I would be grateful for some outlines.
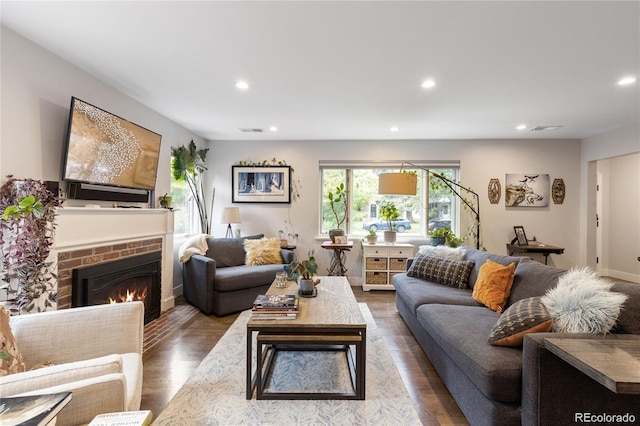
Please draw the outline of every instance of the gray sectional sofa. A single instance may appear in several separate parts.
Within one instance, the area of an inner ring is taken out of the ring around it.
[[[293,261],[294,255],[292,250],[280,250],[283,263],[253,266],[245,265],[246,253],[244,247],[244,241],[248,239],[259,239],[264,236],[260,234],[241,238],[207,238],[208,251],[203,255],[194,254],[183,266],[183,295],[186,301],[200,309],[203,313],[221,316],[244,310],[250,309],[257,295],[264,294],[274,280],[276,273],[284,270],[286,266]]]
[[[488,336],[501,315],[476,302],[471,296],[480,268],[487,258],[504,265],[516,262],[515,276],[507,307],[519,300],[534,296],[541,296],[556,284],[558,279],[565,271],[544,265],[527,258],[505,256],[465,247],[464,259],[475,263],[469,277],[469,289],[460,289],[409,276],[405,273],[394,275],[397,309],[470,423],[474,425],[529,425],[574,424],[579,413],[606,414],[631,414],[640,422],[640,395],[623,395],[614,393],[569,365],[545,349],[544,337],[561,337],[600,339],[640,339],[640,284],[616,283],[612,290],[629,295],[612,333],[605,336],[588,334],[538,333],[525,335],[523,347],[505,347],[489,345]]]

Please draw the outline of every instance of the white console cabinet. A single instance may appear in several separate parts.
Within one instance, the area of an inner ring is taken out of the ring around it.
[[[363,244],[363,291],[376,290],[395,290],[391,280],[395,274],[405,272],[408,258],[412,257],[414,253],[414,246],[409,244],[397,244],[391,245],[377,244],[373,245],[367,244]]]

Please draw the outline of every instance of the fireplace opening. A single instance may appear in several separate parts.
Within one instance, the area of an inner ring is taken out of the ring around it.
[[[103,263],[74,269],[72,273],[72,307],[86,306],[110,303],[125,303],[129,301],[141,300],[145,306],[145,324],[160,316],[161,282],[161,252],[153,252],[147,254],[115,260],[107,263]]]

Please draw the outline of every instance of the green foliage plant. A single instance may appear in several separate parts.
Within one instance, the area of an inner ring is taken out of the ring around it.
[[[336,220],[336,228],[341,229],[342,224],[345,222],[347,214],[348,202],[348,191],[342,181],[335,189],[334,191],[329,191],[327,195],[330,205],[331,209]]]
[[[206,158],[209,148],[203,149],[197,149],[193,139],[188,146],[171,147],[172,162],[171,167],[174,179],[179,182],[187,182],[189,188],[198,210],[202,233],[210,234],[210,224],[208,218],[207,208],[205,203],[203,174],[207,169],[206,162]]]
[[[396,205],[391,201],[386,201],[379,208],[381,217],[386,220],[389,230],[391,231],[395,230],[396,225],[395,221],[400,218],[400,213]]]
[[[436,238],[444,238],[446,245],[454,248],[459,246],[465,241],[467,236],[463,237],[457,237],[453,231],[449,228],[442,228],[432,231],[428,232],[428,236]]]
[[[305,280],[309,280],[313,278],[317,272],[318,268],[316,260],[314,256],[314,251],[310,250],[308,253],[308,258],[302,261],[294,260],[290,265],[289,271],[289,275],[293,280],[297,280],[300,277]]]
[[[41,181],[30,179],[19,180],[11,178],[0,189],[0,253],[2,260],[2,269],[0,273],[0,289],[4,291],[12,315],[48,309],[57,300],[56,279],[52,261],[48,261],[55,231],[58,199]]]

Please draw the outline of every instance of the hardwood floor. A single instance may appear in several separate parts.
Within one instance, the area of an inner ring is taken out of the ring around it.
[[[353,287],[357,301],[367,303],[424,425],[468,425],[468,423],[422,350],[397,312],[395,305],[395,293],[391,291],[379,291],[363,292],[359,287]],[[142,400],[142,409],[150,409],[156,416],[165,408],[169,401],[235,320],[239,314],[230,315],[223,317],[207,316],[199,312],[196,316],[170,335],[168,339],[148,350],[143,356],[144,366],[144,376]],[[179,299],[178,303],[185,303]]]

